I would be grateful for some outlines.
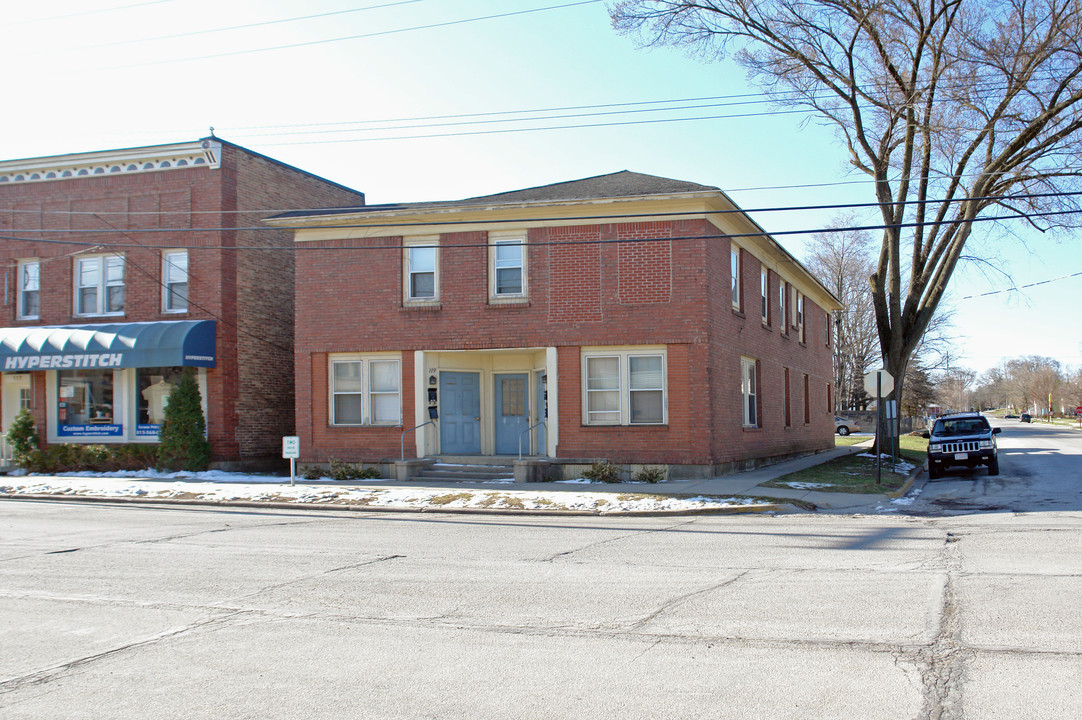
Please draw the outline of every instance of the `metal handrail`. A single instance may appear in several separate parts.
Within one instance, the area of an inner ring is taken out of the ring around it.
[[[412,428],[405,430],[401,435],[400,441],[401,457],[401,461],[405,461],[404,439],[407,434],[427,425],[435,425],[434,420],[430,420]]]
[[[545,425],[547,421],[543,420],[521,432],[520,434],[518,445],[518,459],[521,460],[522,458],[522,442],[523,436],[530,432],[532,430],[542,425]]]

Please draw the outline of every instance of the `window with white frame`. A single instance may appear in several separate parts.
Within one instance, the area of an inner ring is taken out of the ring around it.
[[[787,284],[779,277],[778,283],[779,295],[779,312],[780,316],[778,325],[782,334],[788,334],[788,321]]]
[[[664,424],[666,420],[666,379],[664,351],[648,349],[611,352],[600,350],[583,353],[584,401],[585,423],[589,425],[633,425]]]
[[[33,261],[19,261],[18,266],[18,318],[23,319],[37,319],[40,311],[39,303],[40,293],[40,263],[34,259]]]
[[[744,356],[741,360],[741,387],[743,414],[743,426],[748,427],[758,427],[757,408],[757,391],[756,360]]]
[[[404,250],[405,288],[405,301],[410,302],[431,302],[437,300],[439,296],[438,257],[438,236],[407,240]]]
[[[799,339],[802,343],[806,341],[805,332],[805,318],[804,314],[805,304],[805,296],[799,292],[797,295],[797,305],[796,314],[797,314],[796,325]]]
[[[393,356],[337,355],[330,358],[330,425],[396,425],[401,423],[400,360]]]
[[[102,255],[104,256],[81,257],[76,259],[75,277],[75,315],[101,315],[120,314],[124,313],[125,295],[124,257],[117,255]]]
[[[731,250],[731,283],[732,305],[735,310],[739,311],[741,308],[741,281],[741,272],[740,249],[734,246]]]
[[[185,312],[188,308],[189,280],[188,267],[188,252],[183,251],[168,251],[163,253],[162,277],[163,295],[163,311],[168,313],[173,312]]]
[[[769,279],[768,275],[769,271],[765,268],[761,268],[761,311],[762,323],[769,326]]]
[[[492,232],[489,235],[489,276],[490,298],[494,300],[508,298],[520,299],[526,297],[526,254],[524,233]]]

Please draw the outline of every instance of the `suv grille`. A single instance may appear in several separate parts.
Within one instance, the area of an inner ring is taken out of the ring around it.
[[[962,441],[960,442],[955,442],[943,443],[943,452],[948,453],[977,452],[979,445],[979,441]]]

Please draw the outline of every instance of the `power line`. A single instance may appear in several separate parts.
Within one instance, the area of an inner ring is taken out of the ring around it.
[[[1082,277],[1082,271],[1058,277],[1004,289],[991,291],[983,293],[961,297],[959,300],[965,300],[978,298],[1013,292],[1019,292],[1026,289],[1035,287],[1077,277]]]
[[[629,213],[610,215],[585,215],[530,218],[530,222],[538,223],[573,220],[614,220],[649,217],[669,217],[702,214],[718,215],[781,212],[799,212],[872,208],[881,207],[878,202],[836,203],[790,206],[771,206],[715,210],[698,213],[684,211]],[[77,211],[23,210],[12,208],[0,211],[15,214],[75,216],[192,216],[200,214],[226,214],[215,211]],[[999,202],[1043,198],[1075,197],[1082,194],[1080,190],[1020,194],[1008,196],[980,196],[949,199],[903,200],[900,204],[907,206],[949,204],[977,201]],[[261,225],[251,226],[128,229],[129,231],[148,234],[206,232],[243,230],[248,231],[274,231],[282,229]],[[381,208],[381,205],[350,208],[315,208],[295,210],[261,210],[229,211],[234,214],[243,213],[257,214],[312,213],[329,216],[340,214],[360,213]],[[411,227],[488,224],[505,223],[507,219],[478,219],[461,221],[447,220],[416,222],[387,222],[374,225],[380,227]],[[81,234],[106,234],[108,230],[65,230],[30,228],[26,229],[12,228],[14,232]],[[372,223],[331,225],[294,226],[288,230],[318,229],[349,229],[373,227]],[[403,207],[403,211],[434,209],[460,209],[466,211],[473,209],[470,205],[435,203],[427,206],[415,208]]]
[[[110,70],[152,66],[221,58],[291,49],[397,34],[419,30],[432,29],[488,20],[542,12],[598,3],[604,0],[579,0],[579,1],[557,5],[443,22],[349,36],[309,41],[198,56],[160,60],[153,60],[104,68]]]
[[[397,0],[399,1],[323,13],[264,21],[238,25],[149,37],[142,37],[106,43],[79,46],[68,49],[72,50],[83,50],[98,49],[133,44],[153,42],[226,32],[308,20],[317,19],[415,3],[424,0]]]
[[[819,233],[830,234],[891,229],[911,229],[1041,217],[1082,214],[1082,209],[1029,213],[1017,213],[1007,216],[981,216],[968,220],[951,220],[835,227],[789,230],[663,237],[593,240],[533,242],[527,243],[532,247],[555,246],[621,244],[665,242],[675,240],[729,239],[815,234]],[[314,246],[306,243],[284,247],[273,246],[177,245],[126,244],[9,236],[0,234],[0,240],[32,243],[120,248],[214,250],[326,251],[331,250],[354,251],[387,250],[402,250],[402,244],[358,247],[336,247]],[[151,232],[214,232],[213,228],[169,230],[147,230],[131,229],[121,234]],[[494,243],[454,244],[439,243],[440,249],[494,247]],[[312,229],[364,229],[365,225],[321,226]],[[330,238],[331,241],[367,239],[363,238]],[[75,231],[74,232],[100,234],[109,231]],[[282,228],[266,228],[256,227],[249,230],[279,230]],[[228,231],[246,230],[246,228],[222,228]],[[48,231],[63,234],[70,234],[63,231]]]

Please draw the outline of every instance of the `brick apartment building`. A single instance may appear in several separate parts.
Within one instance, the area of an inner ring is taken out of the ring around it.
[[[386,205],[282,214],[269,223],[296,231],[296,425],[304,460],[388,463],[405,454],[413,463],[511,461],[522,451],[530,467],[571,476],[595,458],[631,465],[665,465],[673,478],[713,474],[832,446],[833,427],[830,312],[840,309],[837,299],[716,187],[626,172],[453,202]]]
[[[4,276],[4,315],[0,330],[0,405],[5,430],[20,408],[30,408],[45,443],[155,443],[172,380],[186,365],[197,369],[214,461],[219,464],[253,465],[280,455],[280,437],[293,431],[293,245],[291,233],[261,225],[266,216],[287,209],[365,204],[363,194],[211,136],[194,142],[0,162],[0,231]]]

